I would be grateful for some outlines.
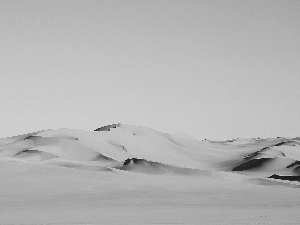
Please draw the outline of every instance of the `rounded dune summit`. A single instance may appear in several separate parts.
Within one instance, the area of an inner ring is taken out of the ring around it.
[[[214,141],[199,141],[185,134],[168,134],[149,128],[117,123],[98,128],[93,131],[83,131],[72,129],[56,129],[40,131],[18,136],[0,139],[0,157],[22,160],[28,162],[33,162],[74,169],[110,171],[110,168],[134,173],[138,172],[152,174],[205,174],[209,171],[223,171],[229,173],[237,173],[245,176],[278,179],[282,176],[299,176],[300,144],[299,138],[269,138],[265,139],[255,138],[240,138],[222,142]]]
[[[199,141],[184,133],[170,134],[145,127],[117,123],[98,128],[93,131],[85,131],[73,129],[50,129],[17,136],[0,139],[0,224],[111,224],[143,224],[213,224],[298,224],[299,220],[300,138],[241,138],[225,141]]]

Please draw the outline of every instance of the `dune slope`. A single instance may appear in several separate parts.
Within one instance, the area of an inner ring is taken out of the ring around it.
[[[0,139],[0,224],[29,224],[56,223],[60,224],[75,223],[91,223],[98,224],[101,217],[104,224],[124,224],[124,220],[130,224],[177,223],[198,224],[201,220],[209,223],[240,224],[252,221],[263,224],[271,221],[281,224],[292,223],[300,219],[296,213],[299,208],[300,166],[300,138],[287,138],[283,137],[262,139],[258,138],[242,138],[225,141],[199,141],[185,134],[167,134],[148,128],[117,123],[89,131],[83,131],[71,129],[60,129],[46,130],[18,136]],[[247,210],[239,212],[241,216],[229,216],[225,221],[216,219],[216,216],[225,212],[234,215],[232,210]],[[276,210],[282,210],[289,207],[284,216],[278,215]],[[132,220],[136,212],[143,216],[136,220]],[[158,219],[153,219],[152,214],[161,215]],[[258,209],[266,210],[262,217]],[[71,216],[72,212],[77,212],[76,216]],[[114,213],[120,215],[115,218]]]
[[[300,150],[300,142],[299,138],[271,138],[267,139],[251,138],[236,139],[223,142],[211,141],[198,141],[187,135],[171,134],[164,133],[148,128],[122,124],[113,124],[91,131],[83,131],[68,129],[47,130],[9,138],[2,138],[0,144],[0,157],[5,157],[16,158],[28,161],[42,162],[44,164],[51,163],[53,159],[73,162],[74,161],[99,166],[99,165],[116,168],[114,163],[121,162],[134,158],[139,159],[149,163],[134,163],[129,171],[148,170],[141,167],[147,167],[150,169],[149,165],[154,163],[171,167],[212,171],[231,171],[246,175],[251,174],[256,174],[260,177],[268,177],[274,174],[295,176],[300,175],[299,170]]]

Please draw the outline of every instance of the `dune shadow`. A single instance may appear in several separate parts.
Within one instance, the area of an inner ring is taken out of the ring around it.
[[[295,181],[296,181],[300,182],[300,176],[283,176],[275,174],[271,175],[273,176],[267,177],[270,178],[282,180]]]
[[[110,131],[110,129],[120,127],[121,123],[116,123],[118,124],[114,124],[101,127],[94,130],[95,131]]]
[[[168,174],[189,175],[208,175],[212,174],[208,171],[204,170],[193,169],[174,166],[164,164],[156,162],[149,161],[144,159],[134,158],[129,158],[124,161],[122,165],[120,165],[114,166],[114,168],[125,171],[135,172],[149,174]]]
[[[241,164],[233,168],[232,171],[243,171],[252,169],[257,168],[262,166],[266,163],[272,160],[272,158],[262,158],[258,159],[252,159]]]

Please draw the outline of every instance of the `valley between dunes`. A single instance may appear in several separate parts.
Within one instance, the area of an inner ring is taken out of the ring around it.
[[[83,131],[71,129],[57,129],[40,131],[22,135],[0,139],[0,224],[143,224],[300,224],[300,138],[277,137],[273,138],[241,138],[225,141],[197,140],[185,134],[167,134],[148,128],[123,124],[113,124],[91,131]]]

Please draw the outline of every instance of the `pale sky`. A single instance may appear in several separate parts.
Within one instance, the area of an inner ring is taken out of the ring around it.
[[[16,135],[51,128],[72,128],[84,130],[93,130],[101,126],[117,122],[145,126],[169,133],[184,132],[198,139],[224,140],[239,137],[255,137],[300,136],[300,1],[276,0],[247,1],[238,0],[154,1],[147,0],[127,1],[22,1],[2,1],[0,8],[0,137]]]

